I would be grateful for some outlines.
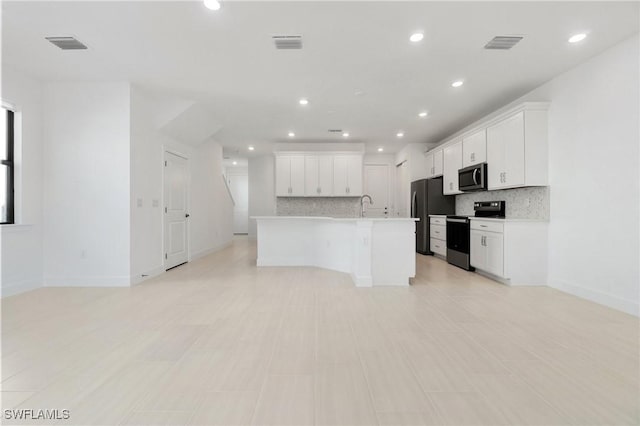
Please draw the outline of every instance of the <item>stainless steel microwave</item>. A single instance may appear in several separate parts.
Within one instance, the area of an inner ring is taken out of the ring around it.
[[[480,191],[487,190],[487,163],[482,163],[461,169],[458,170],[459,188],[460,191]]]

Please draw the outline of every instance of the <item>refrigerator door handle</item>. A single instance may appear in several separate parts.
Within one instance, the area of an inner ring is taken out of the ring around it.
[[[414,191],[412,197],[411,213],[411,217],[414,218],[418,217],[417,214],[417,193],[418,192]]]

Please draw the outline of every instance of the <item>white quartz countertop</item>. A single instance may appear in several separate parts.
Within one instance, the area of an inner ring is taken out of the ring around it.
[[[340,221],[382,221],[386,222],[399,221],[419,221],[419,218],[388,218],[348,217],[326,217],[304,216],[254,216],[250,219],[263,220],[317,220]]]
[[[515,218],[492,218],[474,217],[470,217],[471,220],[485,221],[498,222],[540,222],[545,223],[543,222],[548,222],[548,220],[541,219],[537,219]]]

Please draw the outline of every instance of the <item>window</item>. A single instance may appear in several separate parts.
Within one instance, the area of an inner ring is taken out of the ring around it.
[[[0,224],[10,224],[14,223],[14,112],[3,107],[0,110],[0,132],[1,136],[0,141]]]

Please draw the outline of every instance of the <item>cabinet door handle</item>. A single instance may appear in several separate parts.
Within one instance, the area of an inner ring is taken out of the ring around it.
[[[481,225],[479,226],[485,228],[488,226],[486,225]]]
[[[320,194],[321,193],[321,189],[319,186],[317,189],[317,193]]]
[[[472,152],[470,156],[471,161],[475,161],[475,153]]]
[[[503,173],[504,177],[504,183],[507,183],[507,176],[506,172]]]

